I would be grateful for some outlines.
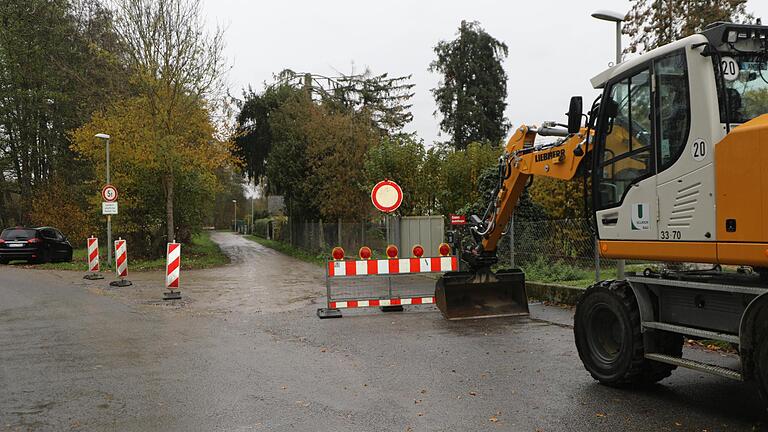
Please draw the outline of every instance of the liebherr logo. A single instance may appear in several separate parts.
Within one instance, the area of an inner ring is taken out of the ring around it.
[[[562,149],[558,149],[560,150],[554,150],[547,153],[541,154],[536,154],[535,157],[535,162],[541,162],[553,159],[564,157],[565,153],[566,152]]]
[[[640,230],[642,231],[650,229],[650,223],[648,213],[648,205],[645,203],[634,203],[632,207],[631,230]]]

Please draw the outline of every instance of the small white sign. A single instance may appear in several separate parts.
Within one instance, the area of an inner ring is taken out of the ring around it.
[[[732,81],[736,80],[739,76],[740,68],[738,63],[731,57],[723,57],[721,60],[721,69],[724,79],[728,81]]]
[[[706,157],[708,152],[707,148],[706,143],[703,139],[698,139],[693,142],[691,149],[692,158],[697,161],[703,161]]]
[[[118,203],[116,202],[102,202],[102,214],[105,215],[114,215],[118,214]]]
[[[648,204],[644,203],[634,203],[632,206],[631,229],[634,231],[644,231],[650,229],[650,221],[648,208]]]

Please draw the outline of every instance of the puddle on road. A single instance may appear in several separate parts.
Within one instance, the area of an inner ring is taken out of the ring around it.
[[[323,268],[297,260],[230,233],[215,232],[210,236],[232,259],[232,264],[212,269],[182,271],[180,277],[182,300],[164,301],[162,297],[164,290],[164,271],[129,273],[128,279],[134,282],[132,286],[121,288],[108,287],[109,282],[115,278],[108,274],[104,280],[91,281],[80,279],[81,275],[71,272],[61,273],[94,294],[114,298],[123,302],[165,310],[198,313],[217,313],[240,312],[248,313],[279,312],[298,309],[316,302],[324,296],[325,292]]]

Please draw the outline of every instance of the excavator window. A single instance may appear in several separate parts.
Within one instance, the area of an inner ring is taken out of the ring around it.
[[[671,166],[679,157],[687,143],[690,126],[690,100],[686,57],[684,51],[679,51],[670,55],[656,60],[654,69],[657,83],[657,110],[659,130],[659,143],[658,150],[659,172]]]
[[[728,121],[735,124],[744,123],[758,116],[768,112],[768,53],[746,53],[734,52],[732,53],[722,53],[720,72],[724,78],[725,90],[724,92],[718,79],[718,94],[720,105],[721,122]],[[716,69],[718,59],[713,56],[713,64]],[[726,108],[728,112],[726,118]]]
[[[653,139],[650,70],[644,69],[633,75],[613,83],[607,90],[609,97],[606,106],[616,107],[604,120],[605,124],[600,141],[602,151],[598,153],[597,187],[599,208],[606,208],[618,205],[631,184],[651,173],[653,162],[652,149]]]

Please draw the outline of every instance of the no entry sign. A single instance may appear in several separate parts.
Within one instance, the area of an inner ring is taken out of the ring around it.
[[[403,192],[399,185],[392,181],[388,180],[382,180],[373,187],[371,194],[371,198],[372,202],[377,209],[383,212],[389,213],[395,211],[401,205],[403,198]]]

